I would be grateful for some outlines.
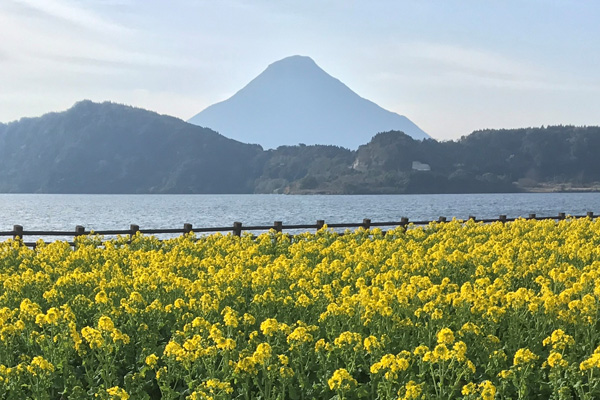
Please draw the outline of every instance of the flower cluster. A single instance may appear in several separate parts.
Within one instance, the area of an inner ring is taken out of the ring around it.
[[[520,220],[488,224],[458,221],[394,229],[384,234],[380,229],[348,231],[341,235],[328,229],[291,236],[273,231],[254,237],[217,234],[197,237],[192,234],[163,241],[144,235],[102,241],[97,236],[78,237],[74,246],[60,241],[27,249],[18,239],[0,243],[0,398],[160,398],[171,399],[290,398],[391,399],[596,398],[600,397],[600,336],[597,326],[600,315],[600,220],[568,218],[560,221]]]

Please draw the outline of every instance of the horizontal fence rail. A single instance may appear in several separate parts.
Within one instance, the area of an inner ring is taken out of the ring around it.
[[[23,240],[25,236],[49,236],[75,237],[87,235],[126,235],[133,236],[138,233],[151,235],[160,234],[212,233],[221,232],[229,232],[240,237],[243,231],[268,231],[272,229],[280,233],[286,230],[312,229],[319,230],[326,225],[325,220],[317,220],[316,224],[297,224],[283,225],[283,221],[275,221],[273,225],[244,226],[241,222],[234,222],[232,227],[210,227],[194,228],[190,223],[184,223],[183,228],[163,229],[141,229],[137,224],[131,224],[129,229],[123,230],[86,230],[83,226],[77,225],[74,231],[58,231],[26,230],[20,225],[14,225],[12,231],[0,231],[0,237],[10,237]],[[403,218],[399,221],[381,222],[373,222],[368,218],[359,223],[335,223],[327,224],[328,228],[336,229],[343,228],[362,228],[366,229],[382,227],[404,227],[410,225],[427,225],[433,222],[443,223],[448,221],[447,217],[441,216],[436,220],[411,221],[407,218]],[[522,218],[533,220],[563,220],[567,218],[566,213],[560,213],[556,216],[549,216],[539,217],[534,214],[530,214],[526,217],[509,218],[505,215],[501,215],[497,218],[479,219],[474,216],[470,216],[465,220],[460,220],[486,223],[503,222],[510,222]],[[595,218],[595,214],[588,211],[586,215],[573,215],[568,218]],[[35,247],[38,242],[23,242],[25,246]],[[68,242],[73,246],[75,242]]]

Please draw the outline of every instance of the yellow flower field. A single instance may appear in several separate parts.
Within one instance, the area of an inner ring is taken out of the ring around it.
[[[75,250],[63,241],[30,249],[12,240],[0,244],[0,399],[360,399],[530,399],[600,399],[600,220],[582,219],[522,221],[488,224],[455,221],[383,232],[377,229],[348,231],[343,235],[327,230],[290,237],[273,231],[256,237],[217,234],[199,238],[189,235],[164,241],[140,235],[103,242],[97,237],[78,237]]]

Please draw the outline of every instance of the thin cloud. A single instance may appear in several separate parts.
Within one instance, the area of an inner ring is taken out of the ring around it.
[[[13,2],[34,10],[47,16],[67,22],[87,29],[104,33],[112,32],[113,33],[124,33],[130,30],[125,27],[106,20],[98,15],[78,5],[82,3],[64,0],[10,0]]]
[[[525,60],[515,59],[496,52],[461,46],[426,42],[413,42],[394,45],[393,53],[402,55],[402,60],[396,60],[394,67],[380,72],[372,76],[372,81],[385,81],[411,85],[445,87],[487,87],[499,89],[522,90],[545,90],[582,91],[586,92],[599,90],[597,82],[583,82],[576,77],[566,75],[541,66],[529,63]]]
[[[161,68],[165,67],[180,68],[196,67],[199,61],[192,57],[165,57],[159,53],[144,51],[139,44],[144,42],[144,33],[123,28],[88,11],[74,6],[71,2],[51,0],[40,1],[36,0],[14,0],[14,4],[29,7],[37,13],[41,21],[33,20],[23,13],[10,8],[2,10],[0,14],[0,37],[12,37],[10,41],[0,41],[0,53],[17,63],[24,64],[18,69],[22,70],[27,65],[34,65],[39,68],[54,68],[81,72],[87,69],[95,71],[104,69],[108,72],[125,68]],[[74,23],[64,24],[64,20]]]
[[[522,77],[511,77],[494,75],[493,73],[479,73],[471,71],[467,72],[449,69],[441,71],[440,70],[430,73],[424,73],[425,71],[407,73],[389,72],[381,72],[372,76],[371,80],[375,82],[384,82],[419,87],[452,88],[484,88],[513,90],[544,91],[564,91],[593,92],[600,91],[600,87],[597,83],[591,84],[576,82],[533,79],[526,79]]]
[[[486,76],[491,78],[509,80],[517,80],[524,78],[538,77],[546,73],[540,69],[527,64],[521,61],[509,58],[501,54],[479,49],[470,48],[454,45],[420,42],[399,45],[399,49],[404,55],[417,58],[435,63],[446,68],[450,68],[479,76]]]
[[[113,50],[109,53],[108,48],[101,58],[90,53],[89,55],[76,55],[44,53],[39,54],[39,58],[53,63],[64,64],[78,69],[87,67],[123,69],[123,68],[134,69],[143,68],[146,70],[149,68],[191,68],[202,64],[192,59],[182,58],[174,60],[155,55],[137,52],[129,52]]]

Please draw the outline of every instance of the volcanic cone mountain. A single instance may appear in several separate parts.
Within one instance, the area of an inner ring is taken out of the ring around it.
[[[188,121],[193,124],[211,128],[225,136],[246,143],[257,143],[266,148],[275,148],[281,145],[314,144],[336,145],[355,150],[360,145],[366,143],[378,132],[394,130],[401,131],[417,140],[430,137],[406,117],[386,110],[374,103],[359,96],[345,85],[322,70],[311,58],[302,56],[291,56],[269,65],[267,69],[229,99],[208,107]]]

